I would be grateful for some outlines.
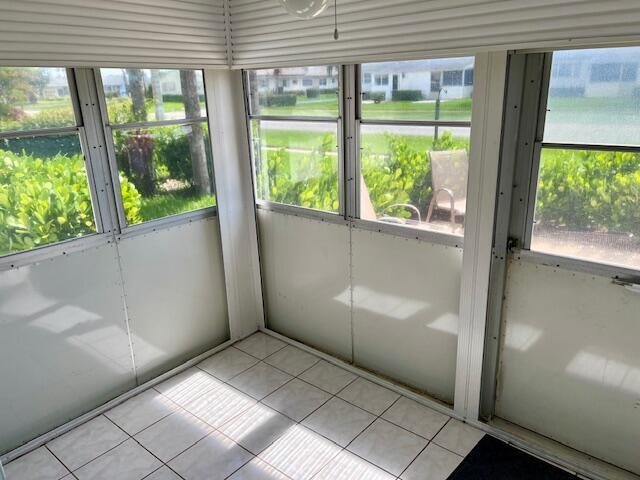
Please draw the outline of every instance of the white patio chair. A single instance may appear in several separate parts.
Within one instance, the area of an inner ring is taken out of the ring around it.
[[[451,150],[449,151],[433,151],[429,152],[431,167],[433,191],[433,196],[430,203],[427,215],[426,222],[430,222],[435,209],[443,210],[449,212],[452,229],[455,228],[457,216],[464,217],[466,212],[466,199],[468,168],[468,156],[466,150]]]

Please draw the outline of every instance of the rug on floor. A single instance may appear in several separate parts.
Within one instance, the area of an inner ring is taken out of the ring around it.
[[[575,480],[576,476],[530,455],[486,434],[471,452],[448,478],[448,480],[554,480]]]

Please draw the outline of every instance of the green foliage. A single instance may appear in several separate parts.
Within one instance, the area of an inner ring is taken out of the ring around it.
[[[311,88],[306,90],[306,94],[307,98],[315,98],[319,97],[320,93],[319,89]]]
[[[183,104],[184,103],[183,99],[183,95],[179,94],[162,94],[163,102],[175,102]],[[199,94],[198,97],[200,102],[204,102],[205,100],[205,95],[203,94]]]
[[[392,92],[392,101],[418,101],[423,99],[422,90],[396,90]]]
[[[386,100],[386,96],[385,92],[369,92],[366,96],[365,100],[371,100],[376,104],[378,104]]]
[[[536,207],[536,218],[543,224],[571,229],[606,231],[632,233],[640,236],[640,154],[627,152],[606,152],[563,150],[544,150],[541,160]]]
[[[268,107],[280,107],[295,106],[297,102],[297,96],[293,94],[268,94],[268,95],[260,97],[260,105]]]
[[[0,67],[0,121],[3,117],[14,118],[20,116],[20,110],[15,107],[15,104],[27,102],[34,98],[38,85],[38,69],[33,68],[13,67]]]
[[[257,177],[258,189],[262,194],[262,198],[270,201],[329,211],[338,211],[339,206],[338,195],[338,160],[335,154],[335,140],[332,135],[328,134],[323,137],[321,146],[312,150],[309,154],[292,153],[284,148],[268,151],[261,165],[257,165]]]
[[[139,209],[140,219],[137,223],[141,221],[147,221],[181,213],[213,206],[217,203],[214,196],[200,196],[189,191],[184,192],[156,195],[152,197],[143,198]]]

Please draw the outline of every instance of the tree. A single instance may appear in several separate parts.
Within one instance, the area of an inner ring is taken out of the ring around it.
[[[127,138],[127,152],[130,171],[137,189],[144,195],[153,195],[155,192],[155,169],[153,163],[153,138],[148,132],[142,129],[137,129]],[[142,122],[147,120],[147,116],[145,100],[145,86],[144,71],[140,69],[127,69],[129,93],[132,101],[132,113],[134,121]]]
[[[29,69],[12,67],[2,67],[0,70],[0,118],[5,117],[9,117],[9,119],[15,119],[21,116],[22,110],[15,105],[28,101],[34,92],[34,87],[32,83],[34,71]]]
[[[160,77],[160,71],[155,69],[151,71],[152,94],[154,100],[156,121],[160,121],[164,120],[164,108],[162,92]]]
[[[199,123],[195,123],[191,125],[192,132],[189,140],[193,174],[193,185],[196,191],[200,195],[211,195],[212,191],[208,168],[204,139],[203,126]],[[180,76],[186,119],[196,119],[201,117],[196,71],[192,70],[180,70]]]

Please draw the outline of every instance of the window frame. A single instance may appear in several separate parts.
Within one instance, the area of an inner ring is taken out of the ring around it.
[[[207,112],[207,116],[190,119],[181,119],[157,121],[134,122],[112,125],[109,120],[100,67],[95,67],[92,72],[97,91],[100,114],[107,152],[107,159],[113,187],[118,230],[118,239],[126,238],[137,235],[218,215],[217,214],[217,197],[215,185],[215,172],[213,158],[211,160],[211,169],[213,173],[214,193],[216,197],[216,205],[195,210],[171,215],[133,225],[127,223],[121,190],[113,136],[113,131],[135,128],[146,128],[164,126],[206,124],[211,138],[212,126],[210,120],[207,97],[207,87],[204,73],[204,69],[188,69],[202,72],[204,96],[204,102]],[[183,68],[169,68],[173,70],[180,70]],[[145,69],[145,67],[134,67],[140,69]]]
[[[39,246],[28,250],[17,251],[0,256],[0,271],[9,270],[73,252],[107,244],[112,235],[113,221],[109,204],[108,180],[104,173],[100,156],[100,139],[96,138],[91,112],[96,105],[91,98],[91,92],[84,82],[86,69],[76,68],[65,68],[67,81],[75,122],[74,126],[0,132],[0,139],[44,136],[60,134],[77,134],[84,159],[87,184],[90,192],[91,204],[96,231],[89,234]]]
[[[360,198],[361,158],[361,125],[419,126],[426,127],[459,127],[468,128],[471,133],[472,120],[466,121],[444,120],[388,120],[364,119],[362,115],[362,102],[363,96],[362,87],[363,73],[362,64],[354,65],[353,84],[353,109],[355,114],[353,130],[356,142],[354,167],[352,178],[356,180],[353,183],[353,216],[351,220],[357,227],[372,231],[421,240],[458,248],[462,247],[464,239],[464,233],[458,234],[419,228],[409,225],[399,225],[387,222],[382,222],[378,220],[370,220],[361,218]],[[476,56],[471,53],[463,56]]]
[[[245,114],[254,198],[257,209],[269,210],[302,217],[308,217],[340,224],[345,223],[347,205],[345,189],[345,160],[344,147],[345,143],[344,128],[344,107],[343,103],[344,93],[344,65],[330,63],[326,65],[334,65],[338,70],[338,113],[337,117],[313,116],[307,116],[301,115],[297,116],[277,115],[254,114],[251,109],[249,70],[242,69],[242,79],[244,94]],[[338,198],[339,206],[337,212],[333,212],[260,199],[258,193],[255,158],[253,150],[252,120],[318,123],[331,123],[336,125],[338,168]]]
[[[616,282],[640,283],[640,269],[604,262],[582,257],[576,257],[554,253],[531,250],[531,243],[533,232],[540,162],[543,149],[631,152],[640,154],[640,146],[571,142],[545,142],[543,138],[547,111],[547,104],[552,76],[552,63],[554,51],[564,51],[557,49],[527,55],[540,55],[542,65],[535,77],[525,84],[523,94],[525,105],[522,110],[523,118],[518,135],[520,144],[524,146],[524,151],[517,153],[514,184],[523,186],[524,191],[520,192],[521,201],[514,205],[510,216],[509,235],[510,252],[515,258],[539,264],[612,278]],[[604,46],[592,48],[607,48]]]

